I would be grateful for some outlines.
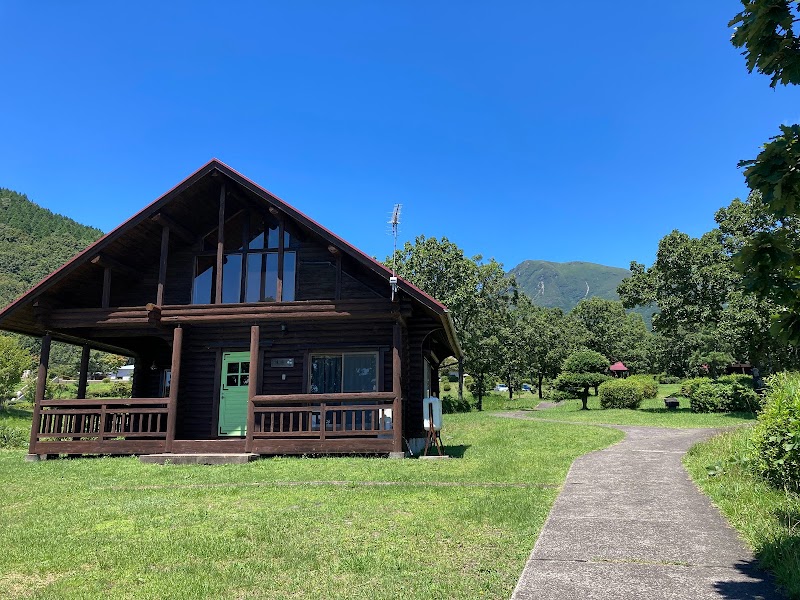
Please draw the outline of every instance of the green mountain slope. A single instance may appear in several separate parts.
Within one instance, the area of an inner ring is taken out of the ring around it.
[[[509,273],[515,276],[520,290],[527,294],[536,304],[547,307],[558,307],[568,313],[583,298],[598,297],[611,300],[619,300],[616,290],[621,280],[630,275],[630,270],[585,262],[574,262],[560,263],[537,260],[526,260],[512,269]],[[641,308],[634,311],[642,314],[649,327],[654,308]]]
[[[5,305],[102,235],[99,229],[85,226],[73,220],[36,205],[23,194],[4,188],[0,188],[0,307]]]

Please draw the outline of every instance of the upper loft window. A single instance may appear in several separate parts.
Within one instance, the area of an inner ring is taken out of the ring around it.
[[[296,240],[282,224],[270,216],[251,210],[242,210],[231,217],[225,222],[223,244],[222,303],[295,301],[297,262],[295,249]],[[216,251],[219,233],[215,230],[204,238],[202,251],[196,256],[193,283],[192,304],[213,304],[216,296]]]

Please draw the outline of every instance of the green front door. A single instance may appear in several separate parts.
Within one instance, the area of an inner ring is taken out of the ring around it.
[[[218,432],[220,436],[245,436],[246,430],[248,403],[249,364],[250,356],[249,352],[224,352],[222,356],[222,365],[220,393],[219,420]]]

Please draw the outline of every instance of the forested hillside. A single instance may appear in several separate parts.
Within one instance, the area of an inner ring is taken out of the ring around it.
[[[103,234],[99,229],[88,227],[66,217],[54,213],[33,203],[23,194],[4,188],[0,188],[0,306],[5,305]]]
[[[551,308],[557,307],[568,313],[581,299],[595,297],[610,300],[618,300],[617,287],[623,279],[631,275],[630,270],[586,262],[574,262],[560,263],[538,260],[526,260],[512,269],[509,274],[515,276],[519,289],[528,295],[537,305]],[[633,311],[642,314],[646,324],[650,326],[655,308],[645,307]]]

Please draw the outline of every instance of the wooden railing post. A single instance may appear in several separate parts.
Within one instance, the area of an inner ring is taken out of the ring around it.
[[[403,452],[402,409],[402,382],[401,378],[402,368],[402,326],[399,320],[394,323],[393,332],[392,357],[392,390],[395,396],[393,403],[392,425],[393,429],[393,452]]]
[[[245,452],[252,452],[253,442],[253,436],[255,425],[255,408],[253,398],[257,395],[258,387],[258,379],[259,367],[258,363],[260,339],[260,327],[254,324],[251,328],[250,351],[250,358],[248,376],[248,400],[245,447]]]
[[[167,426],[165,446],[165,452],[172,452],[172,447],[175,436],[176,424],[178,395],[180,380],[181,358],[183,329],[179,326],[174,329],[173,335],[170,388],[167,419]]]

